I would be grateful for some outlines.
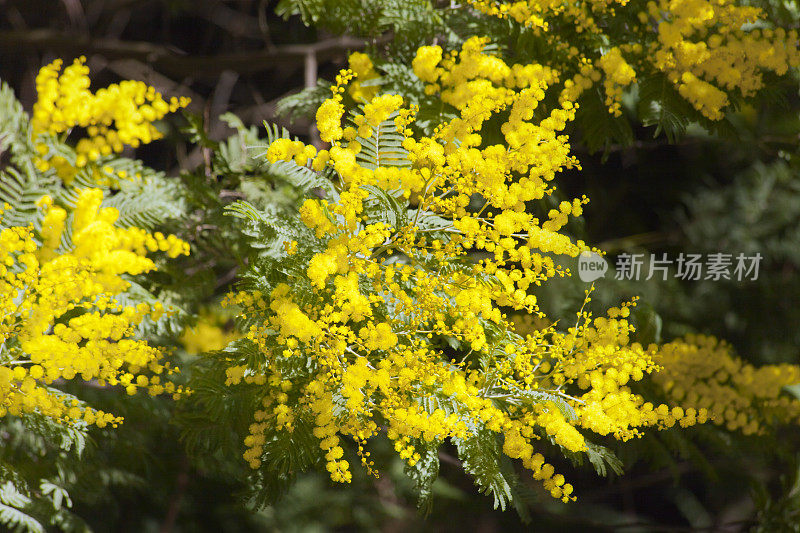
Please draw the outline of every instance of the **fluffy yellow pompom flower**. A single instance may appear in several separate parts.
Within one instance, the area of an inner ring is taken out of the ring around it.
[[[771,72],[780,75],[800,65],[800,48],[796,29],[760,27],[766,20],[761,9],[736,2],[723,2],[712,0],[651,0],[644,5],[626,1],[580,0],[573,2],[530,0],[468,0],[468,4],[482,14],[511,20],[530,29],[533,34],[546,42],[554,57],[550,65],[559,72],[564,81],[562,99],[573,101],[596,83],[603,82],[609,113],[621,115],[621,99],[624,88],[634,82],[637,77],[662,76],[705,117],[711,120],[721,120],[730,104],[728,91],[748,98],[764,87],[764,75]],[[420,48],[413,67],[421,80],[434,84],[441,75],[434,63],[441,52],[432,47]],[[613,18],[627,21],[623,27],[597,23]],[[551,27],[567,27],[574,28],[578,38],[571,32],[552,31]],[[581,34],[593,36],[591,43],[579,43]],[[595,43],[622,43],[609,49]]]
[[[121,276],[139,274],[154,269],[155,263],[145,255],[152,249],[164,251],[169,258],[189,253],[188,244],[172,236],[152,235],[138,228],[123,229],[113,226],[119,216],[114,208],[101,208],[102,192],[96,188],[82,191],[72,214],[71,250],[60,246],[67,211],[46,198],[37,204],[45,211],[40,237],[43,244],[38,245],[32,228],[8,227],[0,230],[0,316],[0,416],[37,412],[61,422],[71,423],[79,420],[102,427],[109,424],[115,426],[123,419],[75,402],[49,388],[54,383],[78,378],[105,386],[123,385],[131,393],[144,386],[152,394],[168,393],[179,395],[184,391],[170,382],[162,383],[159,378],[147,379],[143,372],[161,373],[170,366],[163,363],[161,350],[135,338],[135,331],[146,317],[156,320],[163,309],[160,304],[124,306],[116,298],[130,286]]]
[[[68,132],[77,126],[85,129],[89,136],[80,139],[75,148],[74,166],[63,157],[47,153],[47,145],[38,144],[41,157],[36,163],[41,172],[53,167],[65,183],[71,183],[77,170],[88,165],[102,157],[121,152],[126,145],[134,147],[159,139],[162,135],[153,124],[168,114],[188,105],[189,99],[185,97],[166,99],[153,88],[142,82],[128,80],[102,88],[93,93],[90,89],[89,69],[85,62],[85,57],[79,57],[62,71],[63,61],[59,59],[42,68],[36,78],[38,100],[34,105],[31,123],[35,134],[45,134],[56,135]]]
[[[379,74],[374,70],[374,66],[370,57],[366,54],[359,52],[353,52],[348,59],[349,67],[355,74],[357,81],[353,82],[348,89],[349,94],[358,102],[363,101],[368,101],[376,95],[379,89],[378,85],[370,85],[364,86],[363,82],[379,78]]]

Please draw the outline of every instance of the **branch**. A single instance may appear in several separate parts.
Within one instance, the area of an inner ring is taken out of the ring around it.
[[[63,56],[83,54],[101,54],[111,59],[137,59],[171,75],[181,77],[216,77],[227,69],[240,74],[256,73],[282,65],[300,66],[309,54],[314,54],[319,61],[329,59],[347,50],[364,48],[368,44],[365,40],[347,36],[338,37],[307,44],[281,46],[268,50],[211,55],[191,55],[166,47],[142,41],[124,41],[43,29],[28,30],[12,30],[0,31],[0,50],[16,53],[25,48],[56,51]]]

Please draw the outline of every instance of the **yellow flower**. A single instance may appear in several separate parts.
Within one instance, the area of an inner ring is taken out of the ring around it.
[[[187,106],[190,99],[173,97],[167,101],[152,87],[137,81],[124,81],[99,90],[94,93],[90,90],[89,68],[85,65],[86,57],[79,57],[62,71],[63,62],[59,59],[41,69],[36,79],[38,98],[34,105],[31,123],[35,135],[45,134],[54,135],[65,133],[76,127],[84,128],[89,136],[80,139],[75,148],[74,165],[61,156],[47,157],[47,145],[38,143],[37,149],[42,157],[37,160],[37,166],[42,172],[54,167],[65,183],[70,184],[78,170],[105,156],[122,151],[126,145],[135,147],[163,137],[153,124],[167,114]]]
[[[362,82],[379,78],[378,74],[374,69],[372,61],[368,55],[360,52],[354,52],[349,56],[348,61],[350,70],[355,74],[357,81],[353,82],[348,89],[349,94],[357,101],[368,101],[376,95],[379,89],[378,85],[370,85],[364,86]]]
[[[65,209],[52,205],[52,199],[39,202],[45,211],[40,237],[43,244],[38,247],[32,228],[9,227],[0,231],[0,312],[0,346],[11,346],[6,341],[12,338],[16,341],[7,353],[10,362],[0,365],[0,416],[36,412],[60,422],[72,423],[79,420],[102,427],[121,423],[121,418],[72,401],[48,388],[55,380],[96,380],[99,384],[122,385],[131,393],[139,386],[148,388],[151,394],[167,392],[177,395],[184,391],[170,382],[164,383],[156,376],[150,381],[141,372],[161,373],[168,365],[162,364],[162,351],[134,337],[136,329],[147,316],[157,321],[157,305],[122,306],[116,298],[130,286],[121,276],[152,270],[156,265],[146,256],[145,239],[166,245],[164,250],[171,257],[188,252],[188,245],[173,236],[156,238],[137,228],[122,229],[113,226],[119,214],[113,208],[100,208],[102,191],[88,188],[80,194],[75,207],[71,233],[73,251],[61,251],[60,244],[67,213]]]

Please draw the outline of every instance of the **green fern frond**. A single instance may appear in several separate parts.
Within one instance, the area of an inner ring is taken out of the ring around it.
[[[262,464],[258,472],[267,480],[278,480],[278,484],[272,485],[271,490],[261,490],[256,494],[254,503],[260,507],[272,502],[279,496],[283,489],[283,481],[289,481],[299,472],[304,471],[322,460],[322,455],[318,440],[313,434],[313,425],[301,417],[295,417],[293,432],[279,431],[267,436],[261,458]]]
[[[691,118],[697,113],[686,100],[679,95],[669,80],[664,75],[653,75],[642,80],[639,85],[639,94],[638,113],[644,126],[656,126],[653,136],[656,137],[663,132],[670,143],[674,143],[685,134]]]
[[[9,531],[13,532],[44,533],[44,526],[38,520],[18,509],[14,507],[0,503],[0,523],[7,527]]]
[[[0,206],[6,203],[12,207],[0,216],[0,226],[24,226],[37,221],[38,211],[35,205],[36,200],[49,191],[57,181],[52,171],[45,173],[38,172],[34,167],[33,160],[36,154],[32,140],[30,121],[11,89],[6,83],[0,81],[0,154],[7,151],[9,164],[0,168]],[[42,136],[42,140],[50,151],[54,140],[49,136]]]
[[[238,201],[225,207],[226,214],[237,217],[250,223],[250,226],[242,229],[245,234],[253,238],[251,245],[255,248],[265,250],[266,254],[271,257],[280,256],[283,242],[294,240],[308,235],[297,223],[296,217],[282,213],[275,209],[269,209],[260,211],[247,201]]]
[[[370,220],[380,220],[394,228],[404,227],[408,223],[407,210],[405,204],[379,187],[368,185],[364,185],[360,187],[371,194],[364,202],[364,208]]]
[[[397,131],[394,120],[399,114],[395,111],[384,121],[376,127],[372,128],[372,134],[368,139],[358,136],[356,140],[362,148],[356,155],[356,161],[363,167],[373,170],[379,167],[393,166],[398,167],[408,167],[412,164],[408,158],[408,151],[402,147],[404,137]],[[351,112],[350,119],[352,123],[355,116],[355,112]],[[358,110],[363,114],[363,105]]]
[[[53,506],[56,510],[60,510],[62,506],[71,507],[72,505],[72,501],[68,492],[65,488],[48,480],[42,480],[39,485],[39,488],[42,495],[48,497],[52,502]]]
[[[324,13],[325,4],[324,0],[281,0],[275,8],[275,13],[279,16],[286,18],[293,15],[299,15],[305,25],[312,25],[319,21]]]
[[[624,116],[616,117],[609,113],[608,109],[604,102],[604,98],[599,89],[586,91],[580,101],[580,106],[576,117],[580,124],[586,146],[593,153],[603,148],[606,157],[612,144],[616,142],[625,148],[633,143],[634,137],[628,118]]]
[[[425,38],[425,36],[440,34],[444,23],[440,12],[436,10],[429,0],[384,0],[381,4],[382,9],[379,21],[380,26],[392,29],[400,41],[408,41],[415,42]]]
[[[405,464],[404,469],[405,474],[410,478],[413,483],[417,497],[417,507],[425,515],[429,514],[432,509],[433,499],[433,492],[432,488],[434,483],[438,477],[439,473],[440,464],[438,452],[438,446],[434,443],[427,443],[423,441],[414,441],[415,450],[420,454],[420,459],[412,466]]]
[[[377,81],[381,87],[383,92],[391,94],[401,94],[412,104],[419,105],[420,101],[419,95],[424,95],[425,83],[414,74],[413,69],[409,64],[398,62],[387,62],[375,66],[384,74]]]
[[[102,204],[106,207],[114,207],[120,212],[116,225],[124,228],[135,227],[151,230],[163,224],[167,221],[179,219],[185,215],[185,208],[178,186],[174,180],[168,180],[157,174],[141,180],[122,181],[119,185],[120,190],[106,199]]]
[[[213,155],[216,166],[221,171],[228,174],[245,174],[249,172],[259,172],[264,170],[266,161],[262,158],[255,156],[252,148],[263,146],[258,134],[258,130],[255,126],[247,127],[240,118],[232,113],[225,113],[218,118],[236,131],[235,135],[230,136],[227,140],[221,141]],[[268,135],[271,129],[268,128]]]
[[[323,79],[318,79],[315,87],[308,87],[296,93],[284,97],[278,101],[275,112],[277,116],[287,117],[291,121],[304,117],[311,117],[325,100],[331,96],[331,82]]]
[[[311,189],[318,188],[330,197],[336,199],[338,194],[330,180],[325,178],[325,174],[319,173],[306,166],[302,166],[286,161],[278,161],[274,163],[265,163],[268,172],[285,181],[303,194],[307,194]],[[292,139],[291,134],[284,128],[264,122],[267,133],[266,142],[247,147],[256,151],[256,156],[265,161],[265,156],[268,146],[277,139]],[[292,140],[298,140],[295,136]]]
[[[327,27],[335,33],[346,33],[354,35],[377,35],[383,30],[378,23],[381,12],[381,3],[370,0],[281,0],[275,8],[276,14],[285,18],[294,15],[299,15],[302,19],[303,23],[309,26],[314,25]]]
[[[58,424],[51,418],[35,413],[29,413],[20,418],[27,429],[39,437],[56,446],[61,450],[72,452],[77,458],[81,457],[89,442],[87,426],[83,421],[68,425]],[[49,392],[58,396],[78,400],[75,397],[57,389],[48,388]]]
[[[43,533],[45,528],[38,520],[21,510],[31,504],[31,499],[27,496],[19,491],[16,485],[10,481],[6,481],[0,488],[0,523],[8,528],[8,531],[18,532]]]
[[[423,232],[429,235],[433,238],[448,242],[453,234],[459,232],[454,228],[453,221],[443,218],[428,210],[407,209],[407,219],[416,221],[416,226]]]
[[[616,475],[623,475],[623,465],[619,458],[609,448],[586,441],[586,454],[598,475],[605,477],[608,475],[607,467],[611,469]]]
[[[0,214],[0,225],[5,227],[14,226],[24,227],[31,223],[38,226],[39,211],[35,204],[38,199],[48,192],[48,188],[43,187],[37,175],[29,168],[24,171],[11,167],[0,170],[0,207],[5,203],[12,207]]]
[[[13,160],[14,155],[33,154],[34,150],[31,140],[31,132],[30,121],[21,104],[16,98],[14,92],[8,84],[0,80],[0,153],[7,150],[11,151]]]
[[[285,127],[278,126],[277,124],[271,124],[265,121],[262,123],[267,131],[266,144],[263,148],[266,149],[268,145],[279,139],[288,139],[297,140],[296,136],[293,139],[290,133]]]
[[[501,453],[497,435],[485,428],[475,428],[466,439],[455,438],[451,439],[455,444],[464,469],[472,475],[481,492],[485,494],[491,494],[494,498],[494,508],[506,509],[506,505],[512,498],[511,486],[501,470],[500,463],[500,457]]]
[[[3,503],[17,507],[21,507],[29,504],[31,501],[29,497],[19,491],[17,487],[10,481],[6,481],[0,488],[0,499]]]
[[[247,387],[229,387],[225,385],[226,375],[225,371],[229,363],[214,359],[230,353],[226,351],[204,357],[202,373],[198,372],[193,379],[192,387],[196,410],[179,413],[178,418],[182,427],[181,437],[189,454],[194,457],[200,457],[217,454],[221,449],[230,456],[241,454],[241,441],[237,433],[245,431],[252,420],[252,412],[259,403],[253,388]]]
[[[157,321],[153,321],[150,317],[146,317],[138,326],[137,331],[139,335],[149,335],[158,336],[171,334],[176,335],[183,331],[188,314],[181,305],[181,301],[177,295],[167,290],[162,290],[157,296],[133,279],[128,279],[129,286],[126,291],[118,294],[116,298],[120,305],[127,307],[134,307],[142,302],[152,306],[160,302],[163,306],[172,308],[172,313],[164,313]]]

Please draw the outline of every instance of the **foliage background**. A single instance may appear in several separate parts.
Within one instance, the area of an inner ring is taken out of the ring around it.
[[[637,293],[646,304],[638,325],[667,340],[688,331],[711,333],[732,342],[741,356],[754,363],[798,362],[800,303],[800,195],[797,161],[800,126],[800,99],[795,81],[731,115],[731,130],[723,137],[692,127],[675,143],[634,121],[628,143],[615,141],[598,152],[585,131],[570,132],[584,170],[562,174],[558,183],[567,194],[590,196],[583,226],[570,230],[609,252],[702,253],[733,250],[760,253],[766,258],[758,282],[748,285],[717,283],[620,283],[603,279],[596,294],[597,307],[609,306]],[[211,147],[234,132],[219,116],[230,110],[247,125],[276,122],[304,140],[315,138],[308,118],[276,115],[279,100],[304,88],[314,89],[318,79],[331,80],[346,62],[347,52],[369,45],[381,50],[390,34],[366,33],[359,28],[306,28],[299,16],[278,17],[274,1],[168,0],[4,0],[0,2],[0,77],[11,85],[28,111],[35,100],[34,78],[40,66],[57,57],[70,58],[85,53],[98,87],[122,79],[141,79],[166,94],[191,96],[194,120],[170,119],[167,138],[126,154],[177,177],[197,186],[197,206],[210,199],[201,195],[212,164]],[[95,403],[127,418],[120,431],[106,432],[92,452],[111,464],[129,464],[128,472],[97,471],[99,482],[75,500],[75,510],[98,531],[194,531],[457,530],[502,531],[526,528],[515,513],[494,511],[490,499],[481,496],[445,451],[432,514],[423,522],[417,513],[409,486],[393,482],[403,476],[385,476],[378,480],[356,475],[351,486],[333,488],[321,474],[305,474],[280,503],[253,513],[238,505],[240,494],[246,493],[246,466],[236,453],[197,456],[181,444],[179,426],[167,423],[185,415],[163,400],[141,399],[132,405],[98,390]],[[771,532],[796,521],[800,507],[797,431],[788,431],[772,444],[782,461],[765,461],[756,452],[764,441],[712,442],[720,436],[698,432],[698,447],[666,431],[628,448],[625,477],[597,478],[588,468],[571,475],[580,491],[578,503],[567,506],[530,497],[527,502],[537,530],[740,530],[755,526]],[[188,224],[179,231],[196,233],[210,260],[185,280],[198,286],[197,305],[215,300],[228,289],[238,266],[224,252],[237,245]],[[547,285],[550,316],[569,316],[575,311],[583,287],[574,279]],[[798,27],[797,15],[778,1],[767,4],[791,27]],[[188,127],[201,142],[195,148],[179,130]],[[226,445],[239,449],[235,439]]]

